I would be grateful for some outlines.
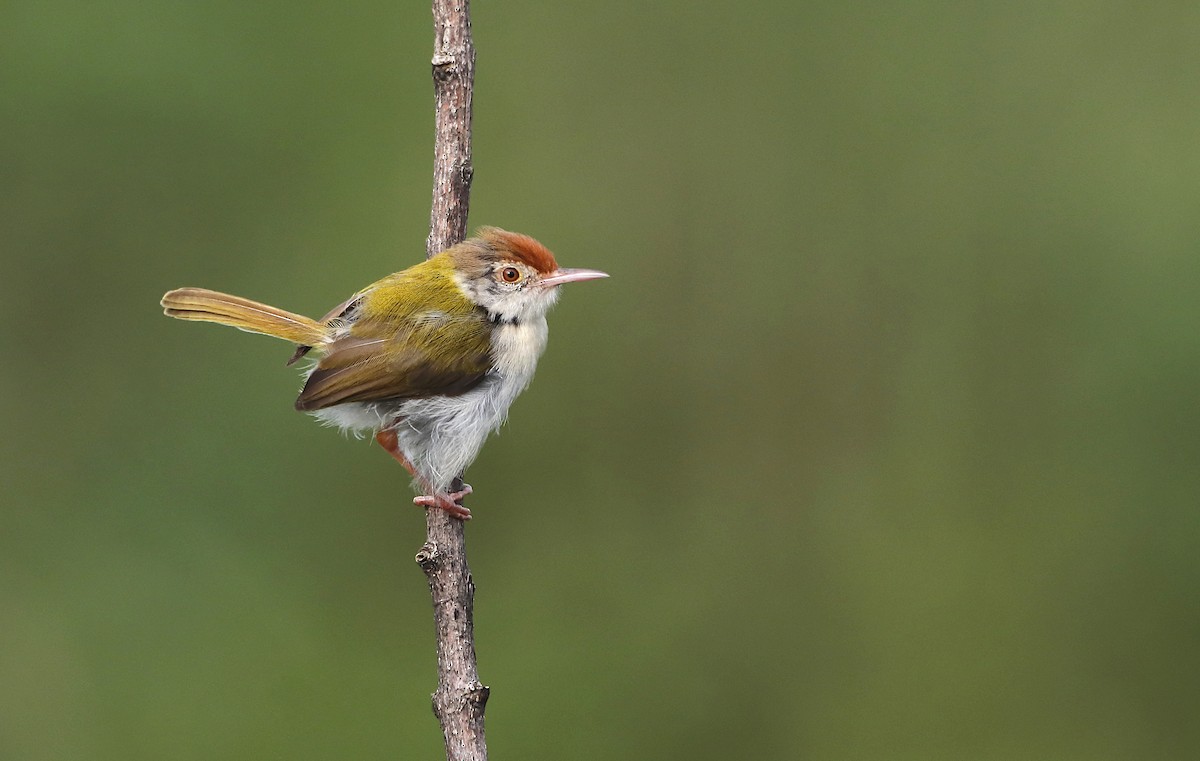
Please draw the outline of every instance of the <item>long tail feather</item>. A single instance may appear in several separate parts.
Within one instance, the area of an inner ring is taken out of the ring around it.
[[[327,327],[309,318],[247,299],[201,288],[180,288],[166,293],[161,301],[165,314],[179,319],[212,322],[231,326],[246,331],[275,337],[304,346],[318,346],[327,340]]]

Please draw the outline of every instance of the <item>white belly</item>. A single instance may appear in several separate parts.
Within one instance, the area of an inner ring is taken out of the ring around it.
[[[545,348],[547,333],[546,321],[542,318],[517,325],[499,325],[492,337],[493,368],[479,386],[463,394],[400,401],[354,402],[334,406],[312,413],[319,421],[359,434],[377,431],[394,423],[400,448],[427,486],[444,493],[454,478],[463,473],[475,458],[488,435],[505,421],[509,407],[532,380],[538,359]]]

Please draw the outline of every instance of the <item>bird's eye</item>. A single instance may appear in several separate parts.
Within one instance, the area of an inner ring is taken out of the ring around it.
[[[500,276],[503,281],[507,283],[515,283],[521,280],[522,274],[517,268],[509,266],[500,270]]]

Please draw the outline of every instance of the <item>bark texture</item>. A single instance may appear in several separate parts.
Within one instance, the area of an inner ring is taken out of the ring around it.
[[[435,125],[435,160],[430,232],[427,242],[427,255],[431,256],[466,238],[470,187],[473,171],[471,156],[472,99],[475,60],[475,51],[471,37],[469,0],[433,0],[435,41],[432,63],[436,102]]]
[[[427,509],[427,541],[415,557],[429,581],[437,641],[438,686],[432,697],[433,709],[442,727],[448,761],[486,761],[487,755],[484,733],[484,711],[490,689],[479,681],[473,630],[473,606],[474,586],[466,556],[464,523],[439,509]],[[436,123],[433,195],[427,255],[431,256],[466,238],[470,186],[473,172],[471,158],[472,97],[475,57],[471,36],[469,0],[432,0],[435,37],[432,64],[436,103]],[[451,488],[461,489],[461,476]]]

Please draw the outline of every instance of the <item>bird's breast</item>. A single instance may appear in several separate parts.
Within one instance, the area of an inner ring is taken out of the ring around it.
[[[492,354],[495,371],[507,380],[515,382],[522,388],[532,379],[538,360],[545,349],[548,333],[545,317],[523,321],[516,324],[501,324],[495,328],[492,337]]]

